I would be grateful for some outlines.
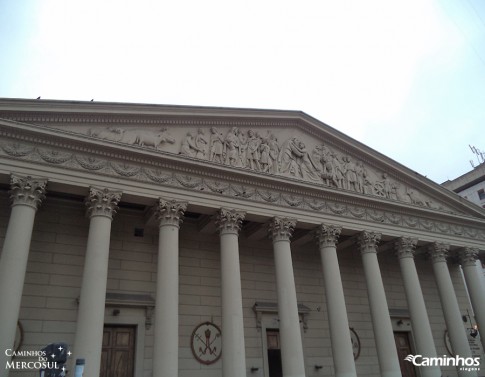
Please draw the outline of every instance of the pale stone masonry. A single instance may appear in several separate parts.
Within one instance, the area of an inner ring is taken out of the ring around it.
[[[470,337],[474,326],[484,323],[483,285],[475,264],[485,248],[485,212],[437,185],[303,113],[279,111],[226,109],[1,99],[0,106],[0,315],[1,377],[29,377],[38,371],[12,369],[12,361],[32,361],[28,356],[9,357],[11,349],[21,341],[19,351],[39,350],[51,342],[66,342],[73,351],[67,368],[78,358],[86,358],[86,374],[96,377],[108,370],[121,377],[267,377],[281,368],[283,377],[356,376],[402,376],[402,369],[413,369],[421,376],[481,376],[485,371],[463,371],[451,365],[438,367],[416,366],[403,358],[409,354],[446,358],[453,352],[462,357],[484,357],[480,337]],[[201,324],[211,330],[195,333]],[[107,338],[114,330],[115,345]]]

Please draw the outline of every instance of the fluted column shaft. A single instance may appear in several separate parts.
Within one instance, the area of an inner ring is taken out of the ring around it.
[[[336,244],[341,231],[339,227],[328,226],[322,224],[317,231],[317,238],[321,256],[328,315],[329,317],[330,333],[335,373],[335,377],[357,377],[353,353],[352,345],[350,341],[350,332],[343,288],[337,254]]]
[[[179,319],[179,228],[183,214],[187,206],[186,202],[160,199],[155,211],[159,222],[159,239],[155,313],[153,363],[153,377],[178,377]]]
[[[401,377],[401,371],[395,343],[393,331],[383,283],[377,257],[377,245],[380,240],[381,235],[376,233],[368,232],[362,232],[359,236],[358,240],[362,254],[363,266],[367,285],[370,308],[377,351],[380,370],[382,377]]]
[[[246,371],[244,329],[242,303],[241,282],[239,254],[238,236],[241,224],[245,216],[245,212],[222,208],[219,212],[217,218],[217,223],[220,234],[221,260],[221,280],[222,302],[222,375],[225,377],[246,377]]]
[[[483,289],[482,282],[479,272],[476,265],[476,261],[478,257],[478,249],[472,248],[464,248],[460,254],[460,259],[472,305],[476,320],[478,324],[478,329],[484,332],[480,331],[480,339],[483,347],[485,350],[485,293]]]
[[[12,174],[10,196],[12,203],[12,209],[8,224],[0,260],[0,369],[7,377],[9,371],[6,367],[6,363],[11,359],[5,355],[5,349],[12,349],[15,341],[16,328],[20,310],[22,295],[35,216],[38,207],[45,196],[45,189],[47,181],[43,179],[35,179],[31,177],[19,177]]]
[[[281,347],[281,354],[283,374],[284,377],[304,377],[305,375],[303,351],[295,286],[290,244],[290,238],[296,224],[296,219],[274,217],[270,224],[270,235],[273,241],[274,256],[276,271],[276,281]]]
[[[397,255],[398,255],[405,292],[410,314],[412,329],[416,347],[416,352],[426,357],[437,357],[436,348],[434,342],[430,324],[414,260],[414,254],[417,240],[411,238],[403,237],[398,240],[396,244]],[[421,377],[441,377],[441,370],[439,366],[428,366],[420,368]]]
[[[84,374],[93,377],[99,376],[100,370],[103,333],[107,280],[111,225],[113,216],[116,212],[118,203],[121,197],[121,193],[108,190],[91,187],[86,202],[90,221],[79,305],[78,312],[77,327],[74,345],[74,352],[75,358],[84,358],[86,362]]]
[[[455,354],[465,358],[472,356],[463,323],[458,303],[446,260],[449,248],[449,246],[441,243],[433,243],[429,250],[431,258],[436,281],[447,328],[450,339],[451,345]],[[473,371],[461,371],[458,367],[458,375],[461,377],[477,376],[477,373]]]

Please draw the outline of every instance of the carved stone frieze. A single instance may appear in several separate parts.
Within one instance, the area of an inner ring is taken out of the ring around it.
[[[32,146],[21,143],[16,142],[12,142],[10,143],[2,143],[2,148],[5,152],[7,154],[13,157],[22,157],[26,156],[30,154],[36,149]]]
[[[287,177],[341,190],[351,191],[359,194],[375,196],[389,200],[403,202],[412,205],[449,211],[406,184],[398,181],[387,172],[381,171],[348,154],[313,137],[303,134],[291,135],[278,129],[245,129],[235,126],[207,126],[183,128],[174,125],[170,127],[142,129],[111,126],[106,128],[91,128],[86,131],[89,136],[109,141],[161,151],[232,167],[247,169],[257,173],[269,174]]]
[[[80,165],[85,169],[94,171],[104,169],[107,165],[107,161],[91,156],[75,155],[75,159],[78,163]]]
[[[229,233],[234,234],[238,234],[241,228],[242,222],[244,219],[246,212],[232,209],[221,208],[218,212],[216,218],[216,224],[221,234],[225,234]]]
[[[136,166],[134,166],[124,163],[111,162],[110,165],[116,173],[117,173],[122,176],[127,177],[132,177],[137,175],[141,171],[140,167]]]
[[[47,179],[40,179],[29,176],[24,177],[12,174],[10,178],[10,190],[9,192],[11,201],[13,206],[21,204],[30,206],[37,209],[45,197],[46,186],[47,184]]]
[[[117,205],[121,198],[122,193],[118,191],[112,191],[107,188],[99,189],[101,188],[90,187],[89,193],[85,201],[87,208],[87,212],[89,217],[98,216],[104,216],[112,219],[118,208]]]
[[[215,180],[211,180],[205,179],[204,182],[211,192],[217,193],[220,194],[224,194],[228,189],[229,191],[230,186],[228,183],[222,182]]]
[[[158,183],[166,183],[172,179],[172,174],[168,172],[165,172],[159,169],[143,168],[142,169],[143,173],[152,181]]]
[[[36,148],[41,158],[45,161],[49,163],[56,164],[61,164],[71,159],[72,155],[72,153],[61,152],[55,149]]]

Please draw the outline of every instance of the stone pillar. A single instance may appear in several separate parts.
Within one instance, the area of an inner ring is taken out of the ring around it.
[[[283,375],[285,377],[304,377],[305,373],[303,352],[295,285],[290,246],[290,238],[296,225],[296,219],[288,218],[274,217],[270,224],[269,231],[273,242],[275,266],[276,270],[276,279],[281,347],[281,352]]]
[[[369,301],[374,333],[381,376],[384,377],[401,377],[401,371],[391,322],[383,283],[377,257],[377,245],[381,238],[381,234],[364,231],[359,235],[358,240],[362,256],[364,270],[368,292]]]
[[[246,377],[245,346],[244,335],[240,267],[239,258],[238,235],[245,212],[221,208],[217,217],[217,223],[220,233],[221,255],[221,279],[222,301],[222,376],[227,377]]]
[[[95,377],[99,376],[100,370],[106,294],[111,225],[113,216],[116,212],[118,203],[121,197],[121,192],[111,191],[107,188],[101,189],[91,187],[86,201],[87,211],[90,221],[83,274],[78,314],[76,334],[74,344],[74,359],[83,357],[86,361],[84,375]]]
[[[476,261],[478,257],[478,249],[466,247],[460,253],[460,260],[464,274],[466,283],[476,320],[478,325],[478,329],[484,332],[480,331],[480,339],[483,347],[485,350],[485,293],[483,289],[482,282],[479,272],[476,265]]]
[[[12,206],[11,214],[9,219],[2,252],[0,256],[0,371],[4,371],[2,375],[8,376],[8,370],[5,370],[6,364],[11,359],[5,355],[5,350],[13,348],[20,309],[23,289],[35,216],[37,209],[45,197],[46,179],[38,179],[30,177],[20,177],[12,174],[10,195]]]
[[[464,328],[461,314],[446,260],[449,248],[448,245],[441,243],[435,243],[430,246],[429,251],[431,258],[436,281],[447,328],[452,348],[455,354],[463,358],[472,357],[466,333]],[[457,368],[459,377],[473,376],[477,376],[477,373],[473,371],[461,371]]]
[[[159,224],[158,268],[157,273],[156,302],[154,322],[153,377],[178,377],[179,322],[179,228],[182,218],[188,203],[170,200],[159,199],[156,214]]]
[[[437,354],[426,308],[414,260],[414,256],[417,240],[412,238],[402,237],[396,243],[396,249],[399,260],[405,292],[411,319],[412,330],[416,348],[416,353],[428,357],[437,357]],[[441,377],[441,370],[439,366],[427,366],[419,368],[421,377]]]
[[[340,227],[329,226],[322,224],[317,231],[317,238],[321,256],[328,315],[329,317],[330,333],[335,373],[335,377],[357,377],[350,334],[350,333],[343,289],[337,255],[336,244],[341,231]]]

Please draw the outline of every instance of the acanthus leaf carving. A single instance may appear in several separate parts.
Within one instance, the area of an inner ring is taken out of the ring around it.
[[[21,204],[31,206],[36,210],[45,197],[47,179],[34,178],[30,176],[20,176],[12,174],[10,178],[10,190],[9,192],[12,205],[16,205]]]

